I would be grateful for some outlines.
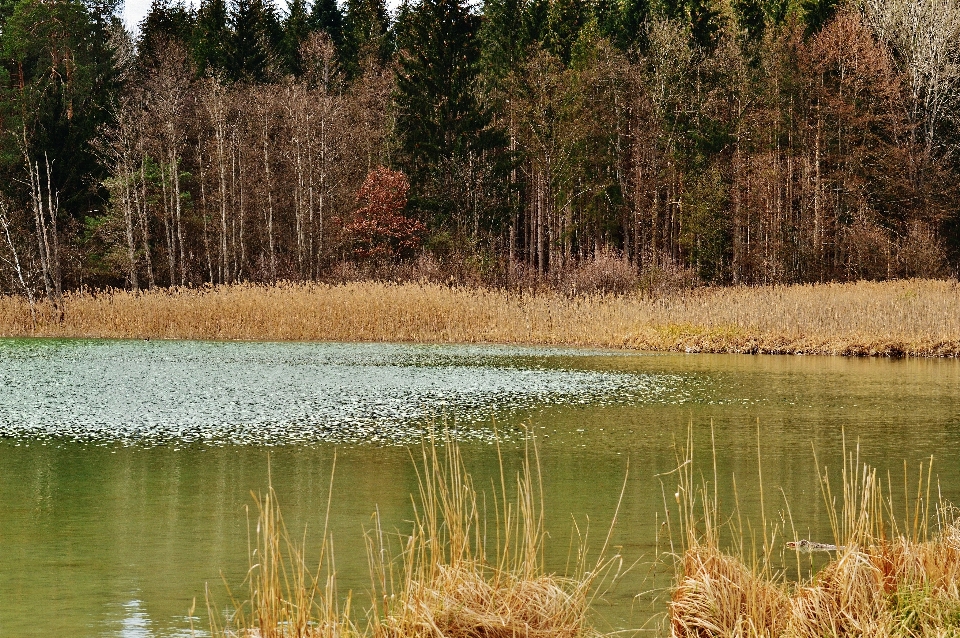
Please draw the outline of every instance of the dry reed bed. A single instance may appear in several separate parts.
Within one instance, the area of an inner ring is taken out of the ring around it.
[[[716,494],[703,483],[699,489],[693,483],[692,461],[681,467],[677,498],[684,548],[677,562],[677,574],[669,605],[669,632],[674,638],[753,637],[811,638],[851,636],[870,637],[960,637],[960,520],[955,509],[932,495],[929,465],[925,477],[922,465],[911,507],[905,473],[903,509],[895,505],[888,475],[886,489],[873,468],[859,462],[858,452],[846,456],[842,479],[842,495],[834,499],[826,469],[819,478],[836,544],[840,546],[834,558],[810,578],[791,582],[775,558],[781,545],[776,540],[786,522],[769,524],[765,517],[762,526],[762,548],[747,549],[745,542],[757,544],[756,529],[746,531],[735,516],[731,521],[732,553],[721,551]],[[801,555],[796,555],[797,571],[801,572]]]
[[[890,282],[759,287],[703,288],[656,298],[639,295],[573,297],[547,292],[523,294],[476,288],[461,288],[430,284],[351,283],[340,285],[243,285],[144,292],[72,293],[65,296],[63,322],[55,321],[49,307],[40,305],[35,326],[26,298],[0,296],[0,335],[61,337],[426,342],[567,345],[696,352],[806,354],[954,357],[960,355],[960,288],[956,281],[907,280]]]
[[[808,583],[795,587],[759,575],[737,558],[722,553],[713,546],[706,545],[690,548],[684,554],[682,575],[674,592],[670,606],[671,635],[679,637],[763,636],[799,638],[817,638],[825,636],[908,637],[960,636],[960,525],[953,523],[932,541],[916,542],[903,537],[889,542],[877,540],[864,548],[852,547],[843,551]]]

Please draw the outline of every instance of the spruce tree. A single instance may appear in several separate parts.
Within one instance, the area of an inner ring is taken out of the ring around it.
[[[341,61],[342,66],[348,78],[353,78],[359,75],[364,58],[372,55],[377,62],[384,63],[390,58],[389,20],[384,0],[347,0]]]
[[[483,11],[484,19],[479,34],[481,46],[481,65],[483,74],[488,81],[497,84],[522,63],[528,41],[526,30],[522,28],[524,13],[524,0],[486,0]]]
[[[189,47],[193,38],[195,16],[181,0],[153,0],[149,13],[140,23],[140,32],[137,51],[142,64],[150,65],[165,48],[169,42],[177,41]]]
[[[532,43],[544,44],[547,39],[549,31],[549,22],[550,0],[528,0],[525,5],[523,17],[523,28],[525,32],[525,37],[527,42]]]
[[[0,182],[9,188],[8,195],[28,183],[24,171],[24,154],[43,168],[49,160],[52,190],[59,194],[60,210],[80,220],[89,212],[102,204],[98,184],[104,173],[91,142],[112,119],[121,85],[110,32],[123,28],[110,5],[67,0],[56,2],[38,2],[34,0],[19,0],[5,10],[8,14],[0,30],[0,58],[7,81],[0,83]]]
[[[747,44],[752,45],[762,41],[766,25],[766,17],[761,0],[734,0],[732,7],[741,38]]]
[[[287,7],[287,14],[283,23],[283,32],[281,46],[285,70],[298,76],[303,72],[300,54],[300,48],[310,31],[310,22],[306,0],[288,0]]]
[[[309,26],[312,31],[320,31],[326,33],[331,39],[337,51],[338,55],[342,55],[344,31],[344,16],[336,0],[315,0],[309,18]]]
[[[625,50],[633,47],[637,47],[644,52],[648,46],[647,30],[651,14],[650,0],[626,0],[623,9],[623,17],[621,30],[617,44]]]
[[[432,214],[437,222],[443,223],[461,209],[450,192],[450,186],[456,181],[455,172],[472,158],[479,163],[492,160],[481,159],[481,154],[503,145],[503,139],[489,131],[490,115],[478,102],[475,89],[480,55],[478,36],[480,21],[461,0],[423,0],[413,6],[399,32],[400,46],[395,98],[398,144],[404,169],[412,178],[414,204]]]
[[[272,5],[267,5],[264,0],[235,0],[230,16],[231,30],[228,54],[228,75],[235,80],[244,80],[256,82],[264,82],[274,78],[278,64],[277,54],[281,31],[278,19]]]
[[[228,65],[228,47],[231,37],[228,21],[228,12],[226,0],[201,0],[197,14],[193,45],[194,59],[199,74],[203,75],[210,74],[225,73]]]
[[[549,30],[546,41],[547,47],[550,51],[565,63],[569,63],[572,49],[589,17],[589,12],[585,0],[553,0],[549,8],[548,17]]]
[[[714,49],[722,30],[722,18],[721,13],[712,0],[688,0],[688,13],[692,39],[698,45],[706,49]]]
[[[807,33],[811,34],[819,32],[834,15],[840,3],[839,0],[803,0],[801,8],[806,26]]]

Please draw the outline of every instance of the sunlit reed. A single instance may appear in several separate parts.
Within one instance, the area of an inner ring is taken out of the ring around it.
[[[836,494],[825,469],[819,479],[834,533],[833,550],[826,565],[809,578],[790,579],[778,558],[791,559],[783,543],[789,516],[775,523],[764,519],[758,529],[761,541],[734,516],[721,526],[714,483],[695,481],[690,446],[677,471],[679,478],[674,508],[680,546],[674,548],[677,574],[669,605],[669,630],[672,637],[745,637],[762,636],[800,638],[830,636],[960,636],[960,520],[953,509],[932,492],[930,466],[922,466],[915,483],[906,482],[903,503],[897,505],[891,478],[881,479],[874,468],[860,462],[859,449],[845,454],[840,493]],[[802,573],[800,554],[796,556],[798,575]]]
[[[41,304],[34,322],[27,298],[0,297],[0,336],[339,341],[427,342],[565,345],[698,352],[920,356],[960,356],[960,288],[956,281],[906,280],[901,281],[791,286],[702,288],[652,298],[643,294],[574,296],[551,292],[523,293],[428,284],[362,282],[333,285],[312,284],[246,285],[144,292],[66,293],[63,321]]]
[[[317,570],[308,570],[303,545],[292,541],[281,519],[272,485],[265,496],[256,496],[258,515],[250,556],[246,597],[240,601],[231,593],[232,606],[222,611],[208,598],[211,633],[215,638],[521,638],[583,638],[601,635],[590,625],[592,601],[616,580],[621,568],[620,555],[608,555],[610,535],[594,555],[589,550],[586,530],[574,545],[570,574],[548,573],[543,560],[544,531],[539,459],[532,443],[515,478],[507,475],[501,462],[500,484],[487,493],[476,489],[455,441],[446,436],[441,445],[426,443],[416,466],[420,491],[413,497],[414,517],[411,530],[387,534],[377,519],[367,535],[371,581],[371,603],[360,623],[353,620],[349,596],[345,602],[338,599],[332,544],[324,531]]]

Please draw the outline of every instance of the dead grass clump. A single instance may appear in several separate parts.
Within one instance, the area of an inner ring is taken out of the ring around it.
[[[960,636],[960,520],[951,506],[931,499],[931,467],[921,465],[915,494],[908,493],[905,470],[903,509],[896,508],[889,479],[885,489],[875,469],[859,462],[859,449],[844,455],[841,491],[835,497],[826,468],[819,477],[838,556],[808,580],[788,582],[784,571],[771,568],[778,528],[767,524],[760,487],[762,550],[747,557],[744,529],[737,515],[726,524],[735,554],[721,553],[716,491],[712,495],[705,480],[694,486],[692,447],[690,443],[678,468],[677,515],[684,552],[679,562],[669,610],[671,635],[687,637],[758,636],[810,638],[850,636],[906,638]]]
[[[577,595],[577,588],[574,583],[552,576],[543,575],[531,579],[508,573],[497,573],[478,565],[438,565],[436,572],[427,583],[411,583],[404,593],[406,608],[399,612],[394,610],[380,626],[379,635],[400,638],[423,636],[455,638],[576,638],[589,634],[584,622],[587,610],[583,597]]]
[[[789,616],[790,600],[782,589],[756,573],[735,557],[723,554],[714,547],[699,545],[686,550],[683,557],[682,573],[673,592],[670,608],[671,635],[679,637],[723,636],[730,637],[781,636]]]
[[[878,638],[892,635],[893,616],[884,593],[884,580],[881,572],[866,553],[852,549],[844,552],[817,575],[811,586],[801,588],[792,599],[792,613],[789,619],[788,635],[800,638],[810,637],[855,635]]]
[[[425,447],[419,472],[420,488],[412,534],[401,538],[402,550],[395,560],[387,562],[381,558],[390,555],[379,527],[369,538],[372,571],[375,575],[375,635],[390,638],[576,638],[597,634],[588,623],[588,608],[597,589],[618,563],[618,558],[604,559],[605,546],[592,570],[586,571],[586,539],[578,549],[575,573],[567,577],[545,572],[543,561],[544,534],[539,474],[528,455],[516,479],[514,495],[508,493],[506,477],[502,474],[500,489],[493,496],[494,521],[487,521],[478,496],[455,443],[447,439],[442,456],[435,446]]]
[[[448,437],[441,452],[435,444],[423,445],[412,533],[401,536],[397,553],[379,524],[367,535],[372,583],[372,603],[363,629],[351,620],[351,599],[338,598],[331,543],[324,528],[319,565],[313,572],[306,567],[303,547],[292,540],[283,524],[272,485],[264,496],[255,496],[258,512],[255,534],[251,534],[250,568],[246,579],[247,593],[241,601],[231,594],[232,607],[221,614],[208,596],[211,635],[216,638],[580,638],[599,636],[589,623],[589,610],[595,594],[618,575],[619,556],[604,558],[609,538],[587,571],[587,534],[576,547],[573,573],[567,577],[546,572],[543,562],[544,533],[539,463],[528,454],[516,478],[515,493],[508,493],[506,474],[501,472],[500,490],[492,493],[494,521],[488,521],[470,476],[465,469],[457,443]],[[328,519],[333,494],[332,481],[327,510]]]

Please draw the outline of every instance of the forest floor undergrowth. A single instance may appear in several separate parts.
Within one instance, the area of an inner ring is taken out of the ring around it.
[[[750,287],[700,287],[657,296],[642,293],[577,296],[548,291],[524,292],[423,283],[355,282],[334,285],[282,283],[274,285],[241,284],[201,288],[158,289],[151,291],[67,292],[63,297],[61,314],[46,302],[31,305],[24,296],[0,296],[0,337],[132,338],[282,341],[360,341],[441,343],[488,343],[592,347],[685,352],[799,354],[865,356],[960,357],[960,286],[956,280],[902,280],[884,282]]]

